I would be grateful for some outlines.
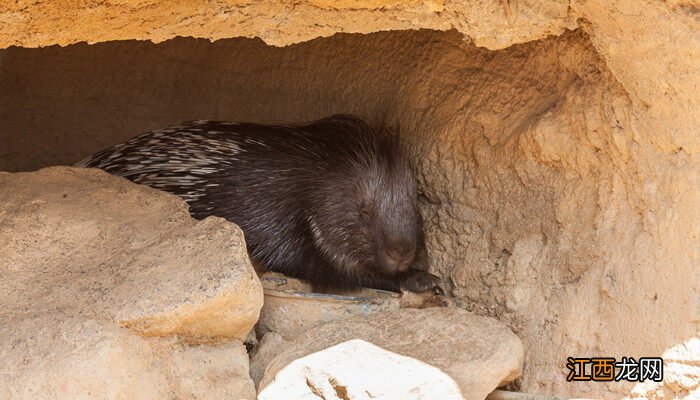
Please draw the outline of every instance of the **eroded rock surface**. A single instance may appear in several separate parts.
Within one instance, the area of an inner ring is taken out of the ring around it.
[[[197,2],[165,3],[153,0],[124,0],[87,4],[64,0],[48,2],[31,1],[19,2],[0,1],[0,48],[15,45],[30,47],[58,44],[63,45],[82,41],[93,42],[130,39],[146,39],[158,42],[178,36],[194,36],[213,40],[231,37],[260,37],[270,44],[281,46],[341,32],[356,32],[365,33],[391,29],[396,30],[427,28],[444,30],[457,29],[468,34],[481,44],[497,48],[505,47],[511,43],[537,39],[575,26],[576,20],[569,15],[568,2],[563,0],[544,2],[522,2],[515,5],[497,0],[475,2],[434,0],[427,1],[405,0],[336,1],[328,0],[299,0],[294,2],[237,0],[213,2]]]
[[[404,309],[366,318],[354,318],[322,325],[299,337],[270,362],[259,385],[259,399],[272,399],[277,394],[288,391],[300,399],[315,393],[337,393],[337,387],[343,387],[349,399],[382,398],[426,399],[431,398],[461,398],[480,400],[501,384],[508,382],[520,376],[524,354],[522,343],[507,327],[494,319],[477,316],[458,308],[430,308],[426,309]],[[436,397],[432,389],[443,395]]]
[[[248,373],[248,359],[242,341],[255,322],[262,304],[262,289],[247,257],[240,229],[218,217],[197,221],[189,216],[185,203],[174,196],[116,178],[98,170],[57,167],[30,173],[0,174],[0,303],[0,357],[3,361],[0,395],[3,399],[54,398],[136,398],[140,399],[185,398],[252,398],[256,395]]]

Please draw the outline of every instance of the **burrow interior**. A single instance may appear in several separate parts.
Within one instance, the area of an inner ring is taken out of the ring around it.
[[[656,279],[637,272],[658,268],[649,249],[664,239],[646,230],[643,177],[650,155],[642,139],[633,134],[629,97],[602,62],[586,34],[576,31],[495,51],[475,47],[459,33],[421,30],[338,35],[280,48],[253,39],[204,40],[181,37],[157,44],[146,41],[123,41],[33,49],[15,48],[0,50],[0,171],[28,171],[51,165],[70,165],[97,151],[138,134],[182,121],[201,119],[265,122],[304,122],[336,113],[355,113],[374,123],[398,127],[419,173],[422,211],[426,220],[432,272],[439,275],[460,306],[477,313],[494,316],[508,324],[525,343],[527,350],[525,371],[515,388],[530,392],[591,394],[604,385],[571,387],[562,379],[565,356],[578,354],[609,355],[659,354],[663,349],[693,334],[686,327],[669,333],[659,321],[690,313],[688,304],[676,299],[673,288],[685,284],[667,276]]]

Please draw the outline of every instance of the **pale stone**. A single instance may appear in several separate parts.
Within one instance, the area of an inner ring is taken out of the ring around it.
[[[463,398],[457,385],[447,374],[437,368],[413,358],[394,353],[360,339],[351,339],[318,352],[313,353],[293,361],[277,374],[275,381],[261,390],[257,400],[272,400],[281,399],[368,400],[373,399],[382,400],[419,400],[424,399],[459,400]]]
[[[316,293],[312,291],[311,285],[296,279],[273,273],[267,273],[260,277],[264,291],[264,304],[260,313],[260,317],[255,329],[259,337],[266,337],[270,331],[276,333],[286,340],[291,340],[308,331],[316,325],[359,315],[367,317],[381,312],[398,309],[402,300],[398,293],[369,289],[364,289],[332,293]]]
[[[279,334],[275,332],[269,332],[263,336],[255,348],[255,353],[251,355],[250,364],[250,374],[251,378],[255,384],[257,386],[263,377],[266,367],[272,359],[282,352],[289,346],[290,342],[286,340]]]
[[[166,361],[172,365],[170,373],[171,380],[176,388],[177,399],[210,399],[233,400],[252,399],[256,397],[255,383],[250,379],[248,357],[245,346],[235,340],[221,344],[213,345],[181,346],[171,353]]]
[[[30,173],[0,174],[0,275],[0,357],[3,361],[0,395],[3,399],[123,398],[156,399],[175,397],[183,399],[253,398],[256,394],[248,374],[248,361],[242,341],[255,323],[262,303],[262,288],[247,257],[241,231],[234,225],[216,217],[197,222],[189,216],[185,203],[177,197],[128,182],[97,170],[57,167]]]
[[[366,318],[353,318],[321,325],[301,336],[283,350],[269,364],[259,385],[259,399],[272,398],[283,391],[294,393],[288,399],[316,398],[309,395],[315,391],[330,395],[342,386],[350,399],[379,398],[399,398],[412,399],[445,398],[483,399],[498,386],[520,376],[524,354],[522,343],[506,326],[491,318],[477,316],[458,308],[428,308],[424,309],[403,309]]]
[[[692,400],[700,398],[700,337],[693,337],[684,342],[669,349],[662,354],[663,364],[663,381],[657,382],[648,379],[635,385],[630,394],[624,398],[637,400],[646,399],[685,399]]]

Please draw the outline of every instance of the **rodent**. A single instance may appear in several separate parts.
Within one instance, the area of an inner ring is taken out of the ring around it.
[[[306,280],[316,287],[344,289],[367,287],[396,291],[402,290],[443,292],[438,277],[427,272],[428,261],[423,232],[423,222],[418,209],[417,180],[395,137],[383,129],[375,129],[358,117],[347,115],[333,116],[306,124],[278,125],[208,121],[193,121],[145,133],[123,143],[104,150],[80,162],[75,166],[100,168],[111,174],[178,195],[188,203],[193,217],[201,219],[211,215],[222,217],[240,226],[243,231],[251,260],[262,268]]]

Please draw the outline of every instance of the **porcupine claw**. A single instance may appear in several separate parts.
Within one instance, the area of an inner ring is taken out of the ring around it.
[[[443,296],[445,295],[445,291],[444,290],[441,286],[438,285],[433,288],[433,290],[435,295]]]
[[[407,275],[402,279],[400,285],[401,289],[413,292],[424,292],[430,290],[434,291],[435,294],[444,295],[444,291],[440,284],[440,280],[437,276],[422,270],[413,269],[408,271]]]

